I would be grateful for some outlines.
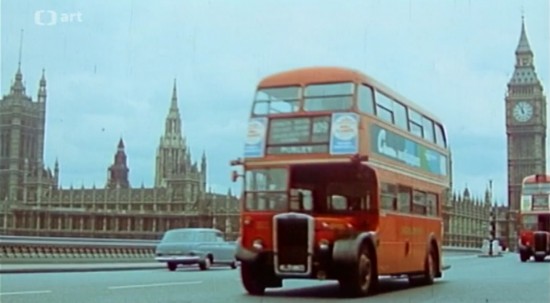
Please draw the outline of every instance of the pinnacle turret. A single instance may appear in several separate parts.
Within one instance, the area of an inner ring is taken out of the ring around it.
[[[23,30],[21,30],[20,43],[19,54],[18,65],[17,70],[15,76],[15,80],[12,84],[11,89],[11,94],[14,95],[24,95],[25,93],[25,87],[23,83],[23,78],[21,70],[22,49],[23,41]]]
[[[515,53],[516,58],[516,62],[514,72],[512,78],[509,83],[509,85],[535,85],[540,86],[540,82],[537,76],[534,65],[534,56],[532,51],[528,40],[527,35],[525,24],[523,17],[522,18],[522,22],[520,36],[518,44]]]
[[[174,79],[172,95],[171,102],[170,110],[178,110],[177,99],[177,88],[176,79]]]
[[[174,79],[171,101],[169,111],[166,119],[165,126],[165,136],[173,138],[182,138],[181,121],[178,105],[176,79]]]
[[[516,49],[516,54],[524,53],[528,53],[532,54],[532,53],[527,36],[525,28],[525,24],[523,16],[522,17],[522,21],[520,37],[517,48]]]
[[[122,136],[119,140],[118,146],[117,147],[118,151],[124,151],[124,143],[122,138]]]
[[[206,172],[207,162],[205,151],[204,150],[202,155],[201,162],[201,172],[205,173]]]
[[[124,148],[124,143],[121,137],[117,146],[117,151],[114,157],[114,162],[108,169],[108,173],[107,188],[129,188],[130,186],[128,179],[128,174],[129,170],[127,166],[127,157]]]
[[[156,186],[166,186],[166,181],[180,176],[181,177],[187,170],[191,170],[191,163],[186,162],[186,153],[188,150],[182,132],[182,123],[178,107],[177,86],[176,78],[174,80],[171,99],[168,115],[166,116],[164,133],[161,137],[159,146],[157,150],[156,168],[155,175],[155,182]]]
[[[470,192],[467,185],[466,185],[464,190],[463,193],[463,198],[465,199],[469,199],[470,197]]]
[[[42,69],[42,74],[41,78],[39,82],[39,88],[38,92],[37,101],[42,103],[46,102],[47,93],[46,88],[45,69]]]

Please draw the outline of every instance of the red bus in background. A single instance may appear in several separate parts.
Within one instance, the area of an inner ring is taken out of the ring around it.
[[[521,226],[519,233],[518,242],[520,261],[525,262],[533,256],[536,262],[540,262],[544,261],[545,257],[550,255],[550,175],[542,174],[526,176],[522,183],[521,202],[519,218]]]

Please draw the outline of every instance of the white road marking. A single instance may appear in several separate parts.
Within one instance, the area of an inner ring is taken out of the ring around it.
[[[36,294],[41,294],[50,293],[53,291],[49,290],[38,290],[36,291],[28,291],[10,292],[4,292],[0,293],[0,296],[15,295],[19,295]]]
[[[113,290],[120,289],[141,288],[150,287],[168,286],[181,285],[187,285],[200,284],[204,282],[202,281],[187,281],[185,282],[180,282],[160,283],[149,284],[135,285],[111,286],[107,288]]]

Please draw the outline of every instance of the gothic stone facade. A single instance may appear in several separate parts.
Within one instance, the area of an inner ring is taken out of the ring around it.
[[[495,238],[500,240],[502,244],[506,247],[508,246],[506,238],[508,232],[507,227],[508,227],[506,215],[507,213],[507,206],[497,206],[493,204],[491,190],[487,189],[483,198],[473,197],[471,196],[468,188],[465,188],[462,194],[453,194],[452,198],[444,207],[444,245],[461,247],[480,248],[483,240],[491,238],[491,229],[490,220],[492,212],[495,219]]]
[[[9,93],[0,100],[0,195],[1,206],[0,225],[3,234],[47,236],[96,237],[158,239],[166,229],[181,227],[214,227],[226,232],[227,239],[236,239],[239,229],[239,201],[229,190],[227,194],[217,194],[206,190],[207,160],[204,152],[200,164],[191,161],[191,154],[181,132],[181,120],[177,102],[177,94],[175,81],[169,112],[165,124],[165,131],[161,138],[157,152],[155,184],[154,188],[132,188],[128,180],[129,172],[123,139],[119,141],[113,163],[108,169],[108,179],[104,188],[63,189],[58,185],[59,167],[57,160],[53,172],[43,166],[46,92],[46,82],[44,72],[39,84],[38,97],[36,101],[26,94],[19,62],[15,78]]]
[[[11,206],[11,215],[6,217],[4,223],[8,230],[15,234],[21,235],[113,238],[158,239],[167,229],[182,227],[215,227],[226,232],[227,239],[236,239],[239,229],[238,210],[238,201],[229,191],[227,195],[208,193],[197,196],[190,195],[185,198],[178,197],[177,191],[173,187],[163,188],[141,188],[66,189],[54,190],[39,203],[35,201],[29,201],[24,204],[19,204]]]
[[[28,191],[37,192],[55,185],[57,181],[57,166],[54,173],[49,169],[45,168],[42,161],[44,149],[46,97],[46,82],[44,72],[40,81],[36,102],[31,97],[26,95],[21,71],[20,62],[9,93],[0,100],[0,202],[5,206],[11,201],[20,201],[26,199],[23,184]]]

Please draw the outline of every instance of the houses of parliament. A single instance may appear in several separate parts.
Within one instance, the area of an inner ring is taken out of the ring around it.
[[[108,179],[102,188],[76,188],[62,189],[59,185],[59,167],[57,160],[52,170],[43,163],[47,95],[45,74],[43,70],[35,100],[25,92],[20,60],[9,92],[0,101],[0,233],[6,234],[45,236],[95,237],[156,239],[167,229],[179,227],[214,227],[224,231],[229,239],[235,239],[239,232],[239,200],[229,191],[222,195],[207,190],[207,161],[204,153],[199,164],[192,162],[190,153],[183,136],[175,81],[165,124],[156,156],[155,182],[153,188],[131,187],[128,178],[129,173],[123,139],[117,144],[112,166],[108,167]],[[524,21],[522,21],[519,42],[515,51],[516,60],[512,77],[506,86],[506,95],[504,99],[507,146],[508,190],[507,206],[495,207],[490,185],[482,197],[474,197],[466,187],[462,193],[455,193],[443,206],[445,234],[444,245],[480,247],[483,239],[489,238],[489,219],[492,214],[496,221],[496,237],[514,247],[518,227],[517,216],[522,179],[527,175],[546,172],[546,98],[534,68],[534,56],[527,38]],[[532,106],[532,117],[519,119],[514,114],[514,109],[521,101]]]
[[[59,183],[59,166],[57,159],[52,170],[43,163],[47,96],[46,79],[44,71],[38,85],[37,100],[26,94],[20,60],[9,93],[0,100],[0,197],[1,205],[0,228],[4,234],[43,236],[95,237],[153,239],[159,238],[165,230],[178,227],[214,227],[224,231],[229,239],[235,239],[239,231],[239,201],[229,190],[224,194],[213,193],[207,189],[207,159],[203,152],[200,164],[192,161],[190,152],[182,133],[175,80],[164,130],[156,154],[155,184],[153,188],[132,187],[129,181],[129,169],[123,139],[118,142],[112,164],[107,168],[108,178],[103,188],[76,188],[62,189]]]

